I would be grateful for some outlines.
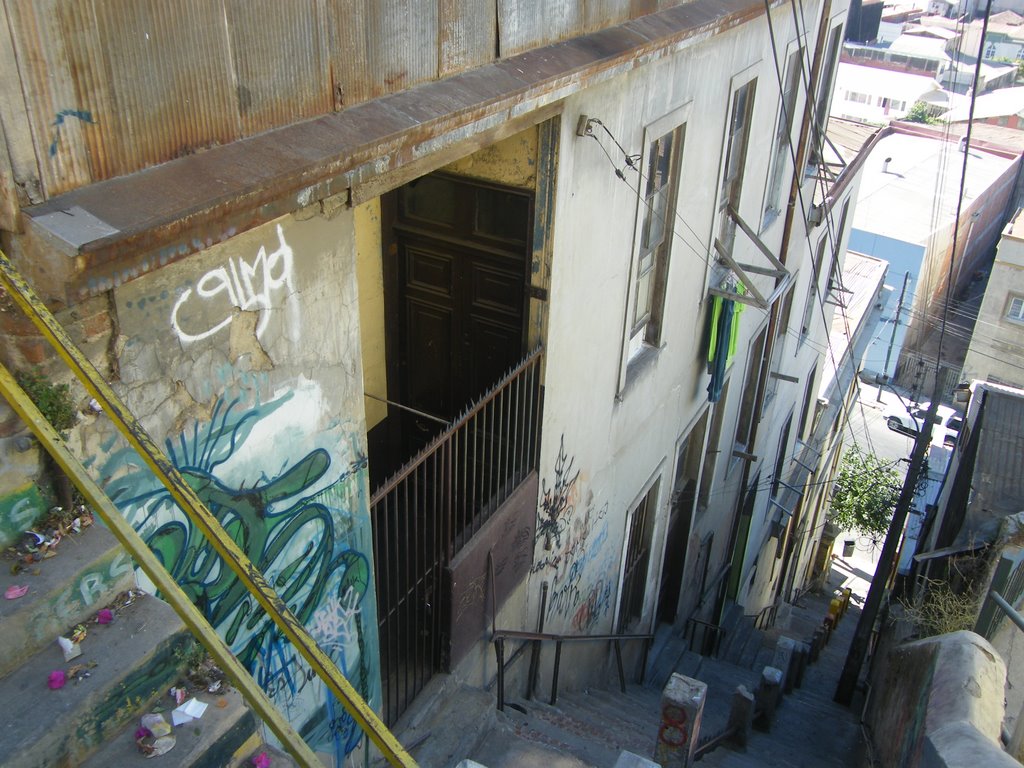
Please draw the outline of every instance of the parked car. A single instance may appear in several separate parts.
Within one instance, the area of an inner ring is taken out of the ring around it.
[[[900,404],[896,405],[886,413],[886,422],[889,429],[905,434],[916,437],[923,427],[930,407],[930,402],[911,404],[909,409]],[[933,431],[933,438],[941,431],[944,445],[954,445],[961,429],[963,416],[947,406],[939,405],[937,409]]]

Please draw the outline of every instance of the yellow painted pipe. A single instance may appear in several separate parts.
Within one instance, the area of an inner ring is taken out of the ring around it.
[[[163,596],[242,694],[249,705],[278,737],[292,756],[304,766],[321,765],[313,752],[240,663],[214,629],[184,593],[146,544],[66,446],[64,442],[21,388],[6,367],[0,364],[0,391],[45,448],[75,485],[92,510],[96,512],[118,540],[156,586]]]
[[[164,453],[154,442],[120,398],[103,379],[89,360],[77,347],[57,320],[37,296],[4,253],[0,251],[0,281],[20,308],[33,323],[101,406],[106,414],[163,484],[190,520],[202,533],[292,644],[390,763],[401,768],[413,768],[416,764],[390,731],[318,645],[257,568],[238,547]]]

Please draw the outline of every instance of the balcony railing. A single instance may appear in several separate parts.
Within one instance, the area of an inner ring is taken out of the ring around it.
[[[542,393],[540,370],[542,355],[538,348],[524,360],[376,492],[371,497],[377,582],[379,638],[386,721],[393,724],[434,673],[448,666],[450,585],[446,573],[452,558],[537,467]]]

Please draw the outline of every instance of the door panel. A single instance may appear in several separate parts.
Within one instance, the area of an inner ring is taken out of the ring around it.
[[[407,296],[405,308],[406,320],[405,334],[407,350],[405,358],[406,404],[413,408],[431,413],[445,414],[452,409],[452,388],[451,371],[448,367],[436,365],[436,359],[449,359],[452,354],[451,338],[453,322],[452,309]]]
[[[392,233],[396,245],[395,300],[391,305],[400,313],[400,337],[388,350],[398,358],[389,369],[397,371],[399,380],[388,385],[403,404],[450,421],[500,379],[524,355],[529,253],[527,246],[532,198],[519,191],[502,189],[441,175],[425,177],[399,191]],[[439,201],[438,196],[450,196],[452,200]]]

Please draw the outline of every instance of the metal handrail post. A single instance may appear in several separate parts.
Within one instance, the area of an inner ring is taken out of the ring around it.
[[[323,651],[262,574],[227,533],[166,455],[155,443],[118,395],[114,392],[15,268],[7,256],[0,250],[0,281],[13,299],[97,401],[115,426],[155,474],[190,520],[208,540],[223,560],[319,677],[392,765],[412,768],[416,763],[381,720]]]
[[[290,754],[303,765],[318,765],[316,756],[242,665],[203,615],[192,603],[135,530],[125,519],[103,490],[99,487],[42,414],[17,383],[6,367],[0,364],[0,391],[58,465],[72,481],[84,498],[152,582],[194,635],[242,694],[246,701],[281,741]]]
[[[613,643],[615,654],[617,669],[620,685],[620,690],[624,695],[626,692],[626,683],[624,674],[620,641],[616,640]]]
[[[504,679],[505,675],[504,648],[504,639],[500,637],[494,640],[497,668],[497,707],[498,711],[504,711],[505,687]]]
[[[562,648],[562,642],[558,641],[556,644],[556,648],[552,680],[552,685],[550,701],[550,705],[553,706],[557,703],[557,696],[559,673],[561,652]]]

